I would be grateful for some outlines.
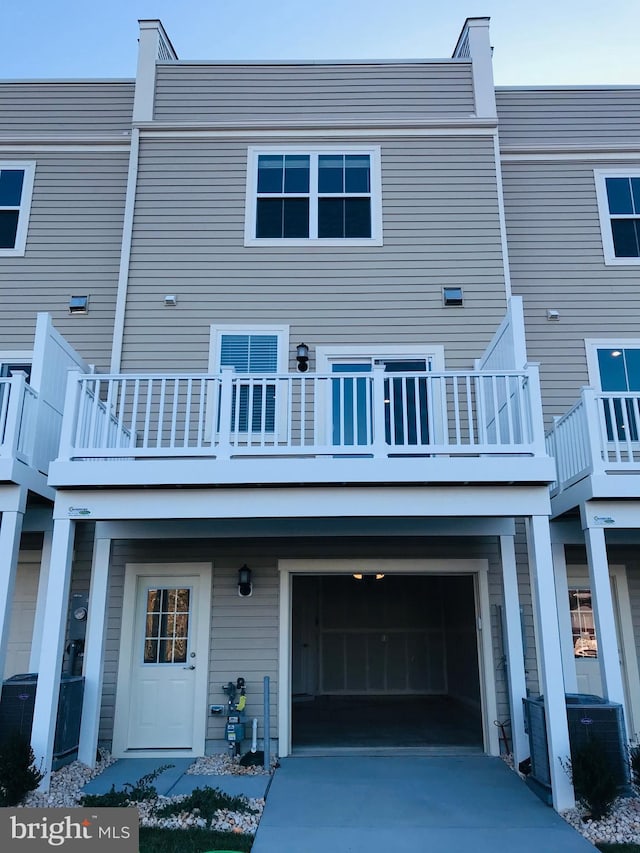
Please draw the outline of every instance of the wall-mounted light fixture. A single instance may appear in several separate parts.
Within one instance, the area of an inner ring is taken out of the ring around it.
[[[241,597],[248,597],[252,595],[252,583],[251,576],[252,574],[250,568],[244,563],[238,572],[238,595]]]
[[[304,343],[300,343],[296,349],[296,359],[298,363],[297,368],[299,372],[306,372],[308,369],[309,351],[309,347]]]
[[[177,294],[168,294],[164,296],[164,303],[165,307],[175,307],[177,304]]]
[[[68,309],[70,314],[84,314],[88,313],[89,295],[72,295],[69,300]]]

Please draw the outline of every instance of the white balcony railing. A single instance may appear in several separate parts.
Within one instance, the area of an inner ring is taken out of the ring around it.
[[[0,459],[17,459],[28,465],[33,465],[36,440],[38,405],[38,395],[25,381],[25,374],[19,373],[9,378],[0,378]],[[58,433],[55,438],[57,443]]]
[[[586,387],[581,394],[580,400],[564,415],[556,420],[546,438],[548,454],[555,457],[558,475],[557,482],[552,485],[552,491],[563,491],[576,482],[591,474],[610,472],[640,471],[640,397],[637,393],[607,392],[598,392]]]
[[[226,367],[217,375],[85,375],[70,373],[65,407],[59,460],[207,457],[223,459],[247,456],[352,457],[427,456],[437,454],[472,456],[499,455],[545,455],[542,431],[538,424],[539,389],[536,367],[507,372],[385,373],[382,365],[369,373],[291,374],[238,374]]]

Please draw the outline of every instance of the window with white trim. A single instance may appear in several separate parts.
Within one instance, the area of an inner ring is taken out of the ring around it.
[[[382,245],[380,166],[379,148],[317,148],[280,147],[274,148],[249,149],[245,243],[249,245],[299,245],[315,242],[326,245]]]
[[[630,340],[609,341],[605,340],[590,340],[586,342],[589,372],[591,381],[603,394],[602,401],[605,428],[608,440],[637,441],[640,436],[640,341]]]
[[[605,263],[612,265],[640,264],[640,170],[625,169],[595,170],[596,186]]]
[[[25,254],[26,242],[35,168],[35,163],[5,161],[0,163],[0,256],[20,256]]]
[[[289,335],[288,326],[261,326],[253,328],[238,326],[212,327],[209,370],[218,374],[223,367],[233,367],[236,374],[257,374],[267,377],[286,372]],[[239,432],[274,432],[276,428],[276,382],[267,381],[263,384],[237,380],[233,392],[231,417],[233,430]]]

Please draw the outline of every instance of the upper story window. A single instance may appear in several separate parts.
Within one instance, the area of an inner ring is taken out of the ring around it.
[[[0,162],[0,256],[17,256],[24,255],[25,250],[35,167],[35,163],[15,162]]]
[[[312,150],[289,146],[269,149],[249,149],[245,245],[304,245],[310,242],[327,245],[382,245],[380,169],[379,148],[320,148]]]
[[[595,170],[596,185],[605,263],[612,265],[640,264],[640,170],[617,169],[615,170]]]

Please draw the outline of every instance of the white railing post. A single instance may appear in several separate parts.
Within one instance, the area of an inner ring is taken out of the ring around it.
[[[374,364],[372,372],[373,378],[373,437],[372,446],[374,458],[382,458],[387,456],[388,449],[385,438],[386,429],[385,418],[385,401],[384,386],[385,364]]]
[[[527,377],[528,397],[528,411],[530,419],[531,441],[532,450],[535,456],[546,456],[546,448],[544,428],[544,422],[539,373],[539,365],[536,363],[528,363],[525,368]]]
[[[18,448],[20,435],[20,429],[22,418],[22,407],[25,393],[26,375],[23,371],[15,371],[6,387],[9,394],[4,446],[5,454],[10,457],[16,457]]]
[[[67,375],[67,383],[63,408],[63,415],[61,429],[59,448],[59,459],[65,461],[69,461],[72,457],[75,446],[77,415],[79,399],[81,372],[76,370],[70,370]],[[97,404],[96,400],[93,404]]]
[[[589,466],[593,474],[605,473],[605,462],[602,443],[605,439],[600,428],[600,414],[598,410],[599,404],[594,390],[589,387],[582,387],[581,394],[583,401],[585,417],[585,426],[587,433],[589,460]],[[612,428],[616,429],[615,419],[612,423]]]
[[[230,459],[231,449],[231,440],[233,401],[233,379],[235,372],[235,368],[230,366],[223,366],[221,370],[220,399],[218,431],[218,437],[216,455],[218,459],[226,460]],[[240,405],[239,395],[237,395],[236,406]],[[214,434],[216,425],[214,422]]]

